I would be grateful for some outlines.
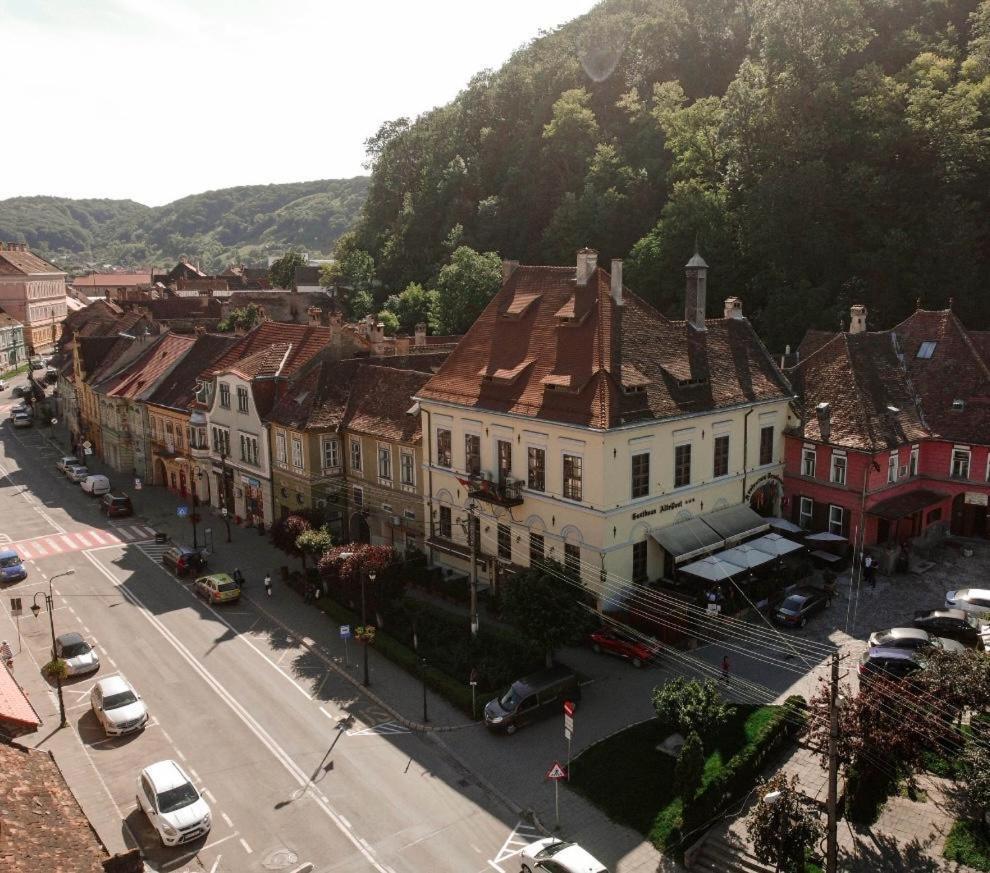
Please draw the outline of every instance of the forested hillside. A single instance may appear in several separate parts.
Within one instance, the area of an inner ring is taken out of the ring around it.
[[[205,270],[221,268],[233,262],[262,261],[267,254],[280,254],[290,245],[315,252],[330,252],[336,239],[353,224],[364,201],[368,184],[367,176],[350,179],[230,188],[193,195],[155,209],[127,200],[74,200],[50,197],[23,197],[0,201],[0,240],[22,241],[67,267],[97,264],[143,265],[172,263],[182,254],[199,261]]]
[[[624,257],[627,285],[668,312],[680,313],[684,269],[697,239],[709,266],[709,312],[720,313],[722,298],[737,294],[773,348],[798,341],[806,326],[835,327],[851,301],[869,305],[871,325],[889,326],[916,306],[941,307],[953,296],[957,311],[974,327],[990,327],[990,0],[607,0],[593,11],[518,51],[500,70],[480,72],[454,101],[416,119],[389,122],[367,143],[374,173],[363,215],[350,245],[371,254],[376,279],[392,292],[414,281],[431,285],[458,243],[530,263],[569,263],[582,244],[598,248],[601,261]]]

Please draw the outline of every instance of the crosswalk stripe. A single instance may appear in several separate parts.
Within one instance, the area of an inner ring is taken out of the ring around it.
[[[29,548],[25,544],[20,544],[18,547],[19,552],[22,557],[29,558],[33,557]]]
[[[83,545],[88,547],[92,545],[83,533],[77,532],[74,535],[77,541]]]
[[[34,541],[32,544],[32,548],[41,556],[49,554],[42,544],[38,541]]]
[[[66,535],[62,535],[61,538],[66,545],[71,548],[75,548],[75,543],[70,537]]]
[[[89,532],[89,536],[96,540],[98,544],[105,544],[108,542],[104,535],[100,532],[93,530]]]
[[[147,537],[154,537],[157,532],[153,529],[147,526],[143,526],[138,529]]]
[[[136,526],[130,526],[128,529],[131,538],[136,539],[140,539],[145,538],[140,528]]]
[[[63,550],[61,546],[57,542],[49,538],[45,540],[46,545],[53,551],[57,553]]]

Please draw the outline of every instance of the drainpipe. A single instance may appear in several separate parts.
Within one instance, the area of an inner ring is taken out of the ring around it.
[[[432,429],[431,416],[429,410],[423,410],[427,420],[427,427],[424,436],[424,443],[427,449],[426,453],[428,476],[427,519],[427,540],[432,539],[433,530],[434,532],[432,509],[433,509],[432,500],[433,489],[432,476],[432,441],[431,437]],[[428,558],[431,565],[434,563],[434,554],[433,547],[430,543],[428,546]]]
[[[742,502],[745,502],[746,498],[748,467],[748,420],[753,411],[752,406],[744,415],[743,448],[744,446],[743,469],[742,492]]]

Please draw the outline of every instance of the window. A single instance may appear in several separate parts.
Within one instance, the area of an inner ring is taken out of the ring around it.
[[[545,452],[544,448],[528,447],[528,488],[532,490],[541,492],[545,491]]]
[[[632,499],[649,496],[649,479],[650,457],[649,453],[640,453],[632,456],[631,463],[631,495]]]
[[[802,450],[802,475],[811,478],[815,478],[816,468],[816,449],[813,447],[804,447]]]
[[[893,483],[897,481],[898,469],[898,453],[892,453],[888,459],[888,464],[887,483]]]
[[[813,517],[814,502],[812,498],[804,497],[799,497],[799,511],[798,524],[806,530],[810,530]]]
[[[919,453],[919,447],[914,445],[911,449],[909,465],[908,475],[912,477],[918,475]]]
[[[230,388],[228,384],[221,382],[219,385],[219,401],[222,408],[229,409],[231,405],[230,400]]]
[[[634,581],[645,581],[648,575],[647,568],[647,542],[644,540],[633,545],[633,562],[632,577]]]
[[[439,536],[446,539],[451,539],[452,535],[452,523],[451,508],[446,506],[441,506],[439,510]]]
[[[846,484],[847,459],[844,453],[841,454],[833,452],[831,462],[831,474],[830,476],[831,482],[842,485]]]
[[[212,427],[213,450],[219,454],[226,456],[230,456],[230,435],[228,430],[216,427]]]
[[[844,508],[840,506],[830,505],[828,517],[828,531],[833,534],[842,536],[843,528]]]
[[[714,445],[713,476],[716,477],[726,476],[729,471],[729,435],[715,436]]]
[[[505,483],[505,479],[511,476],[512,468],[512,445],[510,441],[498,440],[497,445],[498,475],[500,485]]]
[[[774,433],[774,426],[761,427],[760,436],[759,465],[768,465],[773,463]]]
[[[942,508],[937,508],[928,512],[927,517],[927,524],[931,524],[935,522],[940,520],[942,516]]]
[[[437,429],[436,433],[437,447],[437,465],[444,467],[452,467],[452,452],[451,431],[446,429]]]
[[[391,480],[392,476],[391,465],[392,455],[391,448],[386,446],[378,446],[378,475],[380,479]]]
[[[481,449],[480,436],[473,434],[467,434],[465,437],[465,470],[470,475],[476,475],[480,474],[481,468]]]
[[[915,356],[920,359],[931,359],[938,343],[934,341],[923,341],[920,345]]]
[[[339,465],[339,443],[337,439],[328,439],[323,442],[323,459],[325,468],[337,468]]]
[[[286,463],[287,458],[286,439],[285,434],[281,432],[276,432],[276,460],[280,463]]]
[[[498,558],[507,561],[511,561],[512,555],[512,547],[511,526],[504,524],[498,524],[497,532]]]
[[[237,395],[238,413],[248,413],[248,390],[244,387],[237,387]]]
[[[564,498],[578,501],[582,500],[582,468],[583,460],[580,456],[563,454],[563,494]]]
[[[686,444],[675,447],[674,470],[674,487],[677,488],[689,485],[691,480],[691,444]]]
[[[247,435],[241,434],[239,438],[240,446],[240,459],[245,462],[257,466],[258,464],[258,443],[256,438]],[[295,444],[293,447],[293,453],[295,453]],[[300,455],[300,461],[299,466],[301,466],[301,452]]]
[[[292,441],[292,464],[294,468],[303,469],[303,456],[301,439],[293,438]]]
[[[564,543],[564,566],[567,573],[579,579],[581,576],[581,552],[579,544]]]
[[[364,503],[363,487],[354,487],[352,491],[352,498],[354,506],[358,508],[363,507]]]
[[[350,464],[353,471],[360,472],[362,471],[362,452],[360,440],[352,438],[350,442]]]
[[[543,563],[545,554],[544,547],[544,539],[543,535],[531,532],[529,536],[529,562],[531,567],[539,566]]]
[[[415,463],[413,454],[404,451],[400,453],[400,480],[402,485],[411,486],[415,486]]]
[[[971,456],[969,448],[957,448],[953,450],[950,474],[952,478],[965,479],[969,479],[970,461]]]

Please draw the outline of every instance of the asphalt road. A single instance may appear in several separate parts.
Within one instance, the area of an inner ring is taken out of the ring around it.
[[[430,738],[398,725],[267,617],[262,606],[249,598],[215,610],[196,597],[187,583],[170,575],[158,560],[162,547],[148,540],[140,518],[109,523],[97,512],[97,504],[55,470],[56,453],[37,430],[14,430],[6,419],[7,391],[0,398],[0,542],[26,546],[29,578],[3,589],[0,633],[13,634],[8,596],[20,595],[26,604],[57,573],[71,568],[75,574],[54,581],[56,634],[75,629],[97,647],[102,663],[98,674],[69,681],[64,690],[70,729],[78,735],[69,780],[90,780],[87,791],[99,784],[126,843],[140,845],[153,870],[263,871],[282,870],[406,872],[516,870],[508,857],[532,835]],[[207,837],[183,847],[164,849],[134,800],[139,769],[165,757],[179,760],[212,804],[214,827]],[[146,699],[152,720],[144,732],[120,738],[105,738],[89,708],[88,692],[97,678],[122,673]],[[25,687],[41,687],[37,669],[50,656],[48,622],[27,615],[20,620],[23,647],[15,668]],[[41,729],[39,742],[57,726],[57,716]],[[43,716],[54,712],[53,694],[48,693]]]

